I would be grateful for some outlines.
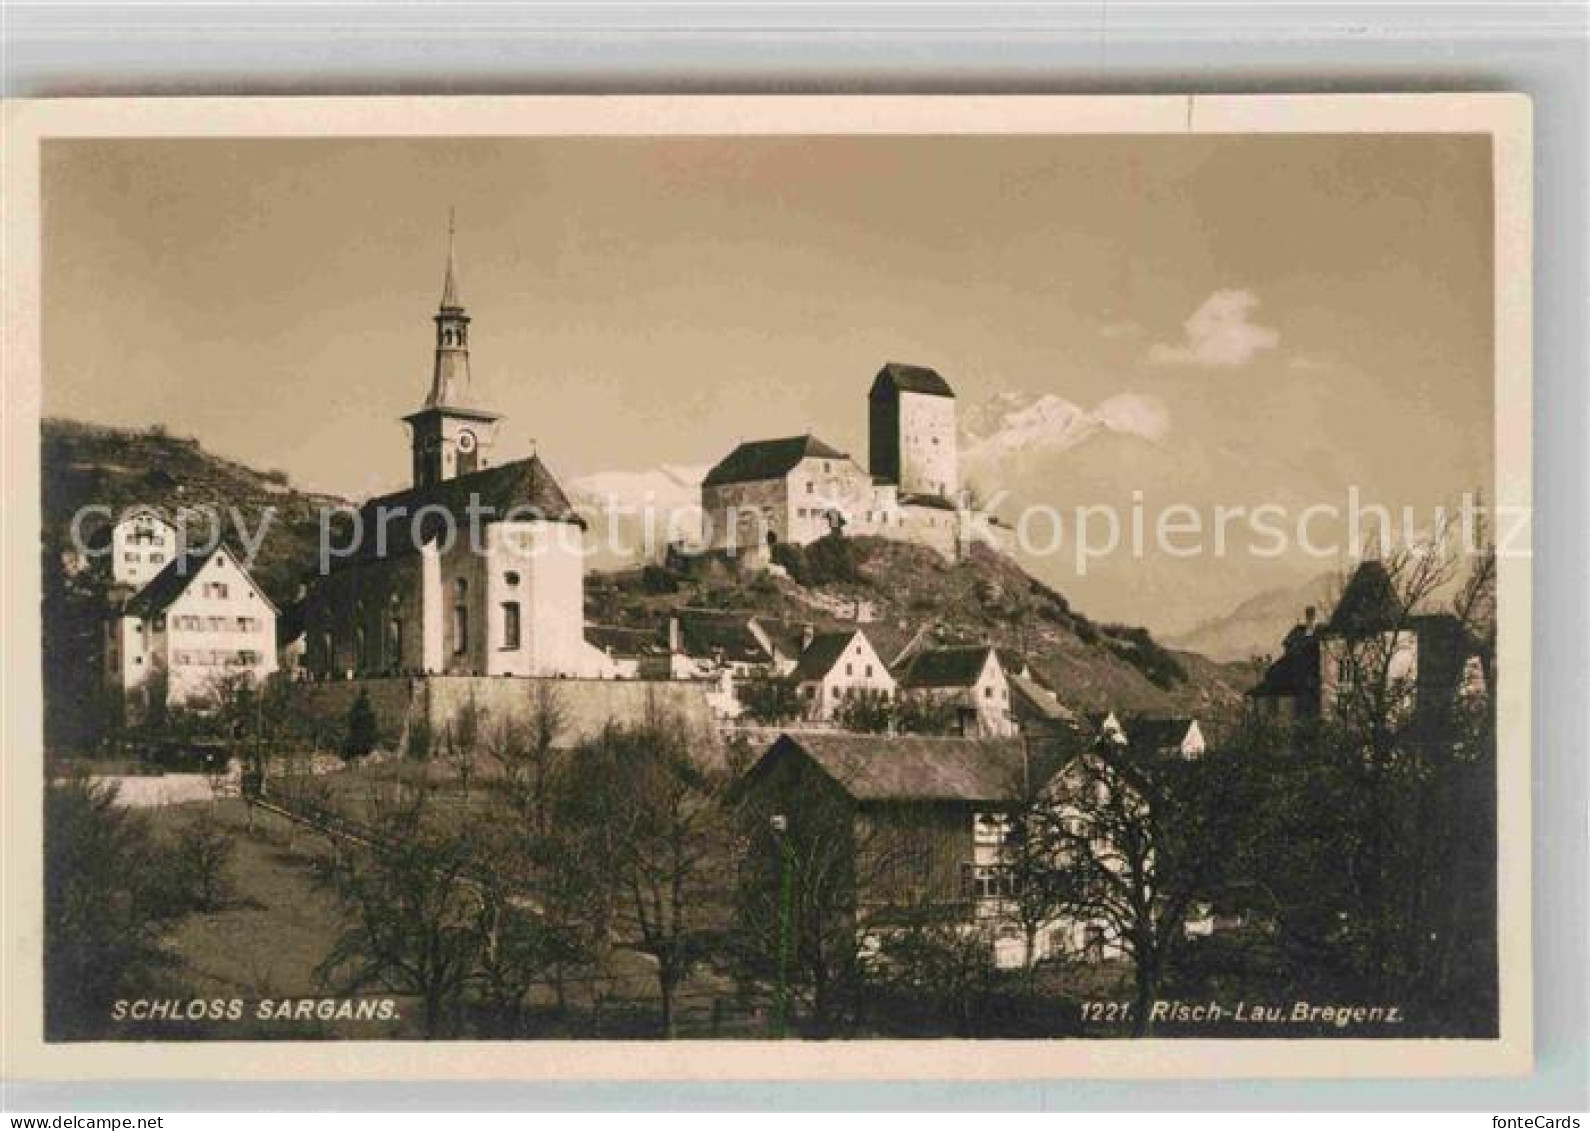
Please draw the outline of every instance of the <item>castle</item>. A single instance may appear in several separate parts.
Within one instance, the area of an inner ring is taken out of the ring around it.
[[[548,468],[535,456],[496,466],[491,457],[501,416],[474,403],[470,371],[470,318],[461,299],[450,238],[444,286],[435,321],[434,363],[429,393],[420,409],[403,418],[410,433],[412,486],[371,500],[360,509],[353,549],[314,580],[303,602],[306,671],[323,678],[407,673],[536,676],[611,676],[611,660],[583,639],[584,523]]]
[[[811,435],[741,443],[707,473],[700,488],[705,541],[715,551],[738,557],[765,560],[771,547],[784,543],[805,545],[834,532],[882,537],[928,545],[952,561],[966,549],[978,518],[959,484],[955,393],[939,372],[920,366],[889,362],[878,373],[869,392],[870,472],[849,455]]]

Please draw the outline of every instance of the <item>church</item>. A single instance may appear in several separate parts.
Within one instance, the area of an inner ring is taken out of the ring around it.
[[[537,456],[495,465],[491,454],[502,417],[475,402],[470,373],[470,318],[461,298],[450,232],[445,281],[435,323],[434,361],[429,393],[419,409],[403,418],[410,435],[412,485],[362,505],[352,546],[312,582],[302,604],[306,672],[322,678],[407,674],[612,677],[612,660],[585,641],[583,620],[584,524],[550,470]]]

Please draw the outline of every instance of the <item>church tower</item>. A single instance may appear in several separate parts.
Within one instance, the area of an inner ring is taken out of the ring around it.
[[[436,339],[431,387],[422,409],[404,418],[411,431],[413,486],[424,487],[486,468],[500,415],[476,407],[472,402],[469,354],[470,319],[460,297],[455,259],[453,223],[450,215],[447,263],[442,297],[435,317]]]

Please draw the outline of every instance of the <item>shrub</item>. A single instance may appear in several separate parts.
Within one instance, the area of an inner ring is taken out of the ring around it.
[[[365,757],[374,750],[378,740],[376,719],[366,690],[361,689],[358,696],[350,707],[346,722],[346,732],[341,753],[345,760],[352,761]]]

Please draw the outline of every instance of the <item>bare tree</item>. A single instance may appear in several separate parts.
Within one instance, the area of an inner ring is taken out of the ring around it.
[[[1242,779],[1223,772],[1224,760],[1215,754],[1192,760],[1100,744],[1077,757],[1047,786],[1044,803],[1027,807],[1023,821],[1035,860],[1048,860],[1047,894],[1069,919],[1103,928],[1107,942],[1119,947],[1132,961],[1134,972],[1133,1028],[1138,1035],[1149,1032],[1154,1005],[1193,904],[1219,888],[1235,843],[1241,807],[1233,795]]]
[[[574,823],[584,838],[583,850],[599,863],[613,894],[614,927],[626,944],[655,961],[664,1035],[675,1035],[677,990],[725,927],[730,841],[722,803],[729,777],[709,759],[710,736],[692,734],[687,721],[653,701],[639,723],[610,726],[577,749],[574,756],[581,771],[579,788],[565,791],[565,819]]]
[[[394,797],[374,800],[371,822],[372,841],[361,849],[341,853],[331,868],[331,877],[350,918],[347,926],[319,969],[320,978],[347,992],[373,986],[418,997],[422,1007],[422,1028],[426,1039],[438,1037],[456,1016],[463,993],[473,977],[487,941],[485,905],[474,877],[475,854],[468,834],[433,819],[429,786],[407,787]]]

